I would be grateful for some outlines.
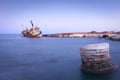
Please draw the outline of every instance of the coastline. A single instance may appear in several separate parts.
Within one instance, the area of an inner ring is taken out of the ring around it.
[[[94,31],[90,32],[70,32],[66,33],[68,32],[64,33],[60,33],[50,34],[45,34],[42,36],[47,37],[108,37],[116,35],[120,35],[120,32],[107,32],[109,31],[101,32],[97,32]]]

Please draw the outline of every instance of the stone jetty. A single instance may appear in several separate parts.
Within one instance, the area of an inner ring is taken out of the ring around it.
[[[116,70],[116,65],[112,64],[111,57],[109,53],[109,44],[107,43],[99,43],[97,44],[91,44],[84,46],[80,48],[81,58],[82,62],[81,69],[86,72],[96,74],[102,74],[111,72],[115,70]]]

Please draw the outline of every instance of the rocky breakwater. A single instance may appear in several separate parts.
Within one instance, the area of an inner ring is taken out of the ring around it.
[[[120,41],[120,34],[116,34],[114,35],[109,37],[110,40],[119,41]]]
[[[97,44],[90,44],[80,48],[81,58],[82,62],[81,69],[86,72],[96,74],[102,74],[111,72],[115,70],[116,70],[117,66],[116,68],[116,65],[112,64],[111,57],[109,53],[109,44],[107,43],[101,43]]]

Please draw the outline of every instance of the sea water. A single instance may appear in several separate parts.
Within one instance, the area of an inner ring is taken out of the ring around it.
[[[119,80],[120,78],[120,53],[120,42],[118,41],[112,41],[105,39],[93,38],[62,38],[52,37],[32,38],[26,38],[21,36],[23,35],[13,35],[1,34],[0,37],[0,80]],[[81,69],[81,64],[80,47],[81,47],[87,44],[98,43],[103,43],[101,42],[106,42],[110,44],[110,53],[112,61],[112,62],[118,66],[118,68],[115,72],[103,75],[94,75],[82,72]]]

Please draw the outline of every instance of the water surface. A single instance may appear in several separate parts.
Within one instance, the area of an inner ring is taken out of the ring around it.
[[[120,63],[120,42],[118,41],[113,41],[102,39],[101,40],[97,38],[60,38],[44,37],[36,39],[34,38],[25,38],[20,35],[0,35],[0,80],[118,80],[120,77],[120,73],[119,69]],[[104,75],[93,75],[82,72],[80,68],[81,62],[80,51],[80,47],[81,47],[87,44],[96,43],[100,43],[102,42],[108,42],[110,45],[110,54],[112,58],[113,63],[118,65],[118,70],[112,73]]]

